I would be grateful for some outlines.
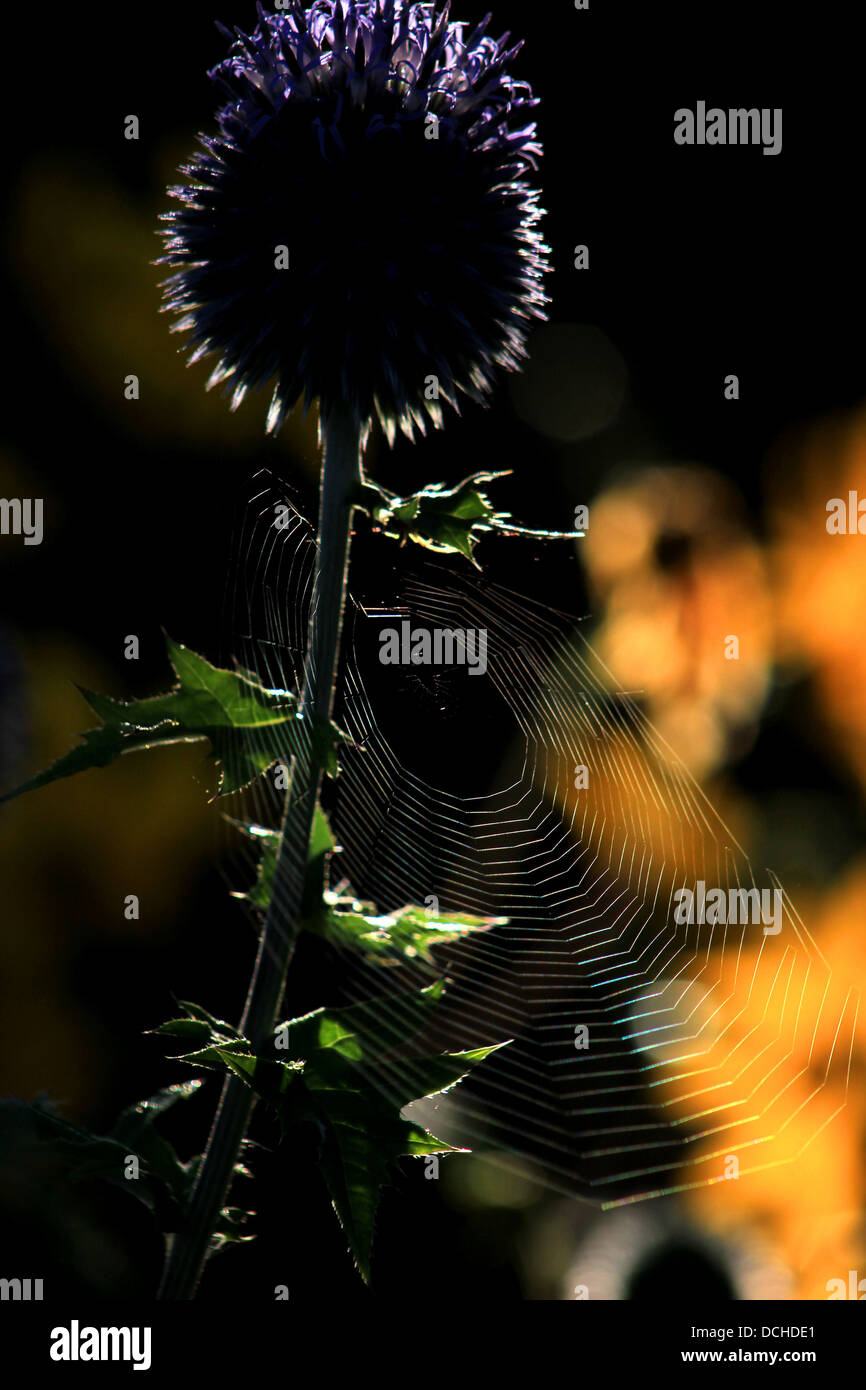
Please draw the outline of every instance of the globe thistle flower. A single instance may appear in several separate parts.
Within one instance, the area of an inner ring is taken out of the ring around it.
[[[175,272],[164,283],[165,308],[180,316],[173,328],[189,333],[190,362],[213,353],[217,359],[207,387],[223,383],[235,408],[250,390],[274,383],[267,428],[275,433],[298,398],[347,411],[363,428],[377,414],[391,443],[398,427],[409,436],[428,419],[440,426],[442,400],[459,409],[460,395],[484,402],[498,369],[519,368],[531,319],[545,317],[542,281],[549,251],[540,238],[538,192],[527,182],[539,155],[531,89],[505,71],[520,48],[486,36],[490,15],[471,32],[449,18],[449,6],[393,0],[316,0],[307,8],[293,0],[277,14],[259,13],[252,35],[236,30],[229,56],[209,73],[227,99],[217,116],[219,134],[198,137],[202,148],[181,171],[192,181],[169,190],[182,206],[166,214],[166,262]]]

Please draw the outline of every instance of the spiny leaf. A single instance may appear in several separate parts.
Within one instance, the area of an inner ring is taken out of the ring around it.
[[[240,1038],[240,1034],[233,1026],[220,1019],[216,1019],[199,1005],[189,1001],[177,1000],[180,1006],[188,1018],[204,1024],[212,1029],[230,1037]]]
[[[429,913],[426,909],[409,905],[392,914],[377,914],[374,906],[326,892],[323,909],[318,916],[305,923],[308,929],[339,947],[361,952],[374,962],[385,965],[395,965],[420,959],[432,966],[436,963],[430,948],[455,942],[467,935],[506,923],[508,918],[485,917],[464,913]]]
[[[303,1057],[322,1049],[342,1051],[351,1061],[383,1057],[397,1050],[404,1054],[429,1025],[444,996],[445,982],[441,979],[421,990],[388,995],[387,1008],[379,999],[338,1009],[319,1009],[295,1019],[283,1026],[288,1028],[291,1042],[290,1055]]]
[[[418,995],[392,999],[383,1014],[382,1005],[363,1005],[338,1011],[321,1010],[288,1024],[288,1059],[303,1059],[304,1069],[296,1085],[285,1094],[285,1119],[312,1118],[322,1129],[320,1163],[337,1213],[362,1277],[369,1278],[375,1214],[391,1161],[405,1155],[419,1156],[450,1152],[452,1147],[415,1123],[402,1118],[400,1111],[413,1101],[438,1094],[455,1085],[496,1047],[432,1056],[405,1056],[403,1051],[434,1010],[442,993],[441,983]]]
[[[509,919],[456,912],[433,912],[412,904],[390,914],[378,913],[374,905],[328,891],[326,882],[327,866],[331,856],[339,850],[325,813],[317,805],[310,848],[302,909],[302,928],[329,941],[334,947],[360,952],[372,962],[387,966],[422,960],[428,965],[436,966],[430,948],[452,943],[469,934],[503,924]],[[263,911],[267,910],[272,892],[280,841],[280,833],[255,824],[234,821],[235,826],[261,846],[261,853],[255,885],[246,893],[235,894]]]
[[[457,1084],[475,1066],[496,1050],[496,1046],[430,1056],[405,1055],[439,1003],[444,986],[440,981],[425,991],[392,997],[384,1009],[381,1003],[360,1005],[338,1010],[320,1009],[282,1025],[276,1032],[281,1055],[277,1062],[254,1054],[248,1042],[215,1034],[208,1046],[181,1058],[189,1064],[231,1071],[240,1076],[278,1111],[285,1133],[304,1121],[313,1121],[320,1131],[320,1165],[351,1252],[363,1277],[368,1279],[377,1205],[392,1161],[405,1155],[420,1156],[456,1151],[422,1127],[403,1118],[400,1112],[413,1101],[439,1094]]]
[[[259,1093],[272,1099],[280,1096],[289,1083],[291,1072],[303,1069],[301,1064],[284,1065],[256,1054],[250,1043],[230,1025],[215,1019],[199,1006],[186,1001],[178,1001],[186,1016],[166,1021],[150,1032],[158,1035],[176,1038],[187,1045],[190,1041],[196,1045],[195,1051],[182,1054],[179,1059],[208,1069],[221,1072],[230,1071],[255,1088]]]
[[[5,800],[82,771],[107,764],[126,752],[181,742],[210,741],[212,756],[220,768],[216,795],[226,795],[243,788],[280,758],[289,759],[310,736],[319,762],[329,775],[337,775],[337,745],[350,740],[333,725],[317,719],[311,724],[299,710],[297,697],[289,691],[263,688],[254,675],[239,668],[232,671],[216,668],[202,657],[166,637],[168,655],[179,681],[170,692],[142,700],[124,701],[82,689],[82,694],[103,725],[82,735],[84,741],[45,770],[4,796]]]
[[[97,1135],[63,1118],[49,1099],[40,1095],[30,1104],[15,1100],[0,1100],[0,1132],[14,1133],[33,1163],[43,1157],[58,1167],[67,1180],[74,1183],[97,1180],[106,1182],[141,1202],[152,1214],[164,1233],[177,1230],[196,1178],[200,1155],[183,1164],[168,1141],[156,1130],[156,1123],[173,1104],[194,1094],[202,1083],[195,1079],[169,1088],[124,1110],[108,1135]],[[125,1176],[129,1155],[139,1158],[139,1176],[134,1179]],[[234,1171],[245,1176],[247,1170],[239,1163]]]
[[[155,1096],[127,1108],[119,1115],[108,1137],[135,1154],[143,1161],[152,1177],[163,1183],[179,1206],[183,1206],[188,1198],[194,1174],[189,1165],[181,1163],[172,1147],[156,1128],[156,1121],[179,1100],[191,1097],[197,1088],[196,1084],[190,1082],[164,1089]]]
[[[541,539],[575,539],[583,533],[533,530],[516,525],[508,512],[496,512],[481,486],[508,475],[510,470],[474,474],[449,490],[443,483],[433,484],[406,498],[400,498],[370,482],[365,483],[357,502],[368,512],[377,527],[403,544],[409,539],[433,551],[462,554],[479,568],[474,549],[480,534],[494,530]]]
[[[308,854],[308,863],[302,900],[302,915],[305,922],[320,911],[326,887],[326,872],[328,859],[338,848],[327,818],[321,807],[317,803]],[[255,884],[245,893],[237,892],[233,896],[246,900],[261,910],[267,911],[272,893],[281,837],[280,832],[257,824],[229,818],[236,828],[255,842],[261,851]]]

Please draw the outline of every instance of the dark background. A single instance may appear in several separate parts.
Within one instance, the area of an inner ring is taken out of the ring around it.
[[[629,369],[628,401],[615,426],[581,442],[558,445],[521,421],[504,384],[488,411],[471,406],[420,445],[374,443],[368,470],[398,492],[486,467],[513,467],[496,498],[526,524],[567,529],[576,503],[589,500],[624,459],[701,461],[734,481],[761,536],[768,450],[801,423],[862,400],[862,108],[845,68],[853,38],[841,5],[795,12],[788,5],[615,5],[593,0],[587,14],[563,4],[497,6],[492,30],[527,38],[517,69],[541,98],[542,180],[555,272],[548,283],[554,321],[597,324],[615,345]],[[16,781],[64,749],[85,717],[70,693],[49,748],[34,732],[45,712],[34,693],[43,653],[61,651],[73,662],[54,675],[128,696],[158,690],[167,677],[160,628],[217,659],[231,651],[224,600],[235,529],[258,468],[273,470],[308,517],[315,516],[315,438],[293,426],[281,442],[264,439],[265,399],[246,401],[235,426],[218,397],[203,397],[201,365],[166,392],[180,373],[145,248],[173,169],[210,121],[215,99],[205,73],[226,49],[211,20],[251,27],[251,3],[184,3],[116,11],[51,9],[44,35],[25,30],[5,145],[10,161],[4,432],[10,473],[47,499],[45,544],[3,560],[4,780]],[[125,935],[112,902],[114,859],[132,865],[140,841],[145,894],[164,871],[152,794],[142,829],[133,766],[72,848],[60,808],[67,786],[3,809],[0,835],[24,815],[43,927],[60,961],[60,1022],[37,965],[6,1011],[3,1091],[27,1096],[44,1087],[97,1130],[122,1106],[178,1078],[143,1032],[169,1014],[173,995],[201,1000],[218,1015],[237,1017],[255,945],[251,926],[225,892],[224,836],[196,786],[182,816],[202,814],[182,867],[187,820],[166,810],[164,839],[173,845],[157,929]],[[383,1203],[372,1290],[397,1297],[423,1286],[493,1299],[522,1296],[515,1255],[526,1214],[492,1207],[463,1211],[403,1171]],[[305,1297],[369,1298],[341,1249],[343,1243],[307,1154],[258,1157],[258,1241],[209,1267],[204,1295],[267,1297],[276,1282]],[[129,1201],[87,1193],[74,1200],[11,1188],[4,1267],[44,1268],[54,1288],[149,1295],[161,1255]],[[565,610],[586,612],[588,598],[573,548],[486,541],[480,554],[489,576]],[[709,104],[784,108],[783,150],[678,148],[673,141],[673,111],[703,99]],[[832,792],[837,775],[785,720],[769,720],[737,776],[759,799],[784,781],[783,768],[796,756],[805,786]],[[358,593],[388,602],[404,555],[360,539]],[[31,903],[19,877],[3,910],[8,952],[26,955]],[[320,1001],[329,963],[311,952],[299,957],[292,998],[306,1008]],[[200,1148],[213,1098],[210,1093],[171,1128],[181,1152]],[[86,799],[97,809],[111,773],[87,775]],[[142,401],[122,401],[122,376],[141,373]],[[122,656],[125,634],[141,634],[141,659],[133,667]],[[201,770],[195,750],[172,764],[178,781]],[[93,222],[64,215],[70,182]],[[740,402],[725,402],[720,384],[729,371],[740,375]],[[140,142],[122,139],[126,113],[141,117]],[[590,271],[571,268],[575,244],[590,246]],[[117,335],[93,333],[87,307]],[[180,391],[202,399],[187,418]],[[704,1268],[709,1294],[725,1280]]]

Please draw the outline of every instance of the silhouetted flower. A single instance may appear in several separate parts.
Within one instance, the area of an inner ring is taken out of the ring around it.
[[[250,389],[275,381],[267,428],[276,431],[297,399],[320,399],[325,410],[340,402],[364,423],[377,413],[389,437],[441,420],[441,399],[456,406],[459,392],[483,401],[497,368],[518,368],[530,319],[544,317],[541,282],[549,249],[540,240],[538,194],[525,179],[539,155],[530,88],[505,73],[518,49],[484,35],[490,15],[469,35],[435,4],[380,0],[315,0],[308,10],[296,2],[273,16],[262,11],[252,36],[237,31],[230,55],[210,73],[229,100],[218,114],[219,135],[199,138],[202,148],[182,170],[193,182],[170,190],[183,206],[169,213],[165,262],[177,270],[164,285],[166,307],[181,316],[175,327],[190,333],[191,361],[213,352],[218,359],[208,385],[227,384],[234,408]]]

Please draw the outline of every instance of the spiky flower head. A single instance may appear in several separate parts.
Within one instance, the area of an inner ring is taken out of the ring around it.
[[[391,442],[398,427],[412,438],[414,424],[424,431],[426,416],[439,426],[443,399],[457,408],[460,393],[483,402],[498,368],[514,370],[520,365],[530,320],[544,316],[542,282],[548,250],[540,238],[538,193],[527,180],[539,156],[531,90],[505,71],[520,47],[486,37],[490,15],[471,33],[436,4],[380,0],[316,0],[307,8],[293,0],[273,15],[258,8],[258,25],[250,36],[236,29],[229,56],[209,73],[228,101],[217,114],[219,134],[198,137],[202,148],[181,171],[192,181],[169,191],[182,205],[167,214],[165,307],[180,316],[174,327],[189,333],[190,360],[217,355],[209,386],[224,383],[235,408],[249,391],[274,382],[267,429],[276,431],[298,398],[348,410],[364,426],[377,414]]]

